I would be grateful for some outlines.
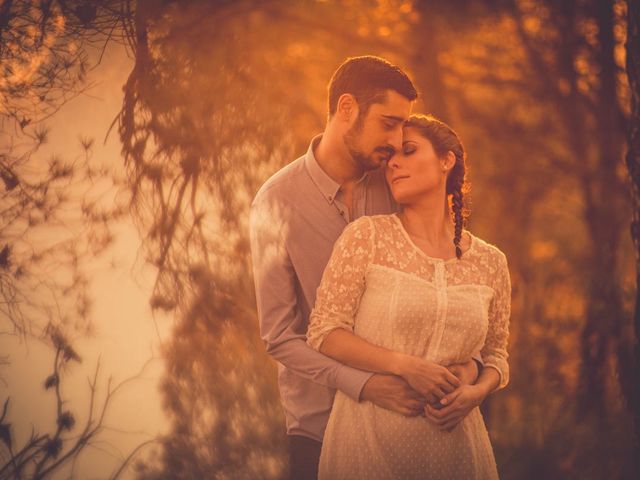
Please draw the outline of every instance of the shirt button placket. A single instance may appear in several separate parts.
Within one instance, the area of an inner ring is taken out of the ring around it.
[[[430,356],[432,361],[439,361],[439,351],[446,320],[447,312],[447,307],[446,282],[444,261],[438,260],[435,264],[435,273],[434,277],[436,290],[437,302],[436,323],[434,331],[434,337]]]
[[[438,295],[438,302],[441,307],[440,312],[440,321],[443,321],[446,316],[446,312],[444,308],[446,300],[446,288],[445,267],[443,261],[438,261],[435,266],[435,273],[436,287]]]
[[[439,291],[446,288],[445,271],[444,266],[444,262],[438,261],[435,265],[435,275],[436,287]]]

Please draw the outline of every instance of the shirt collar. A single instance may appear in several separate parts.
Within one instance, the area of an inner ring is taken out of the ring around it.
[[[305,166],[312,180],[329,203],[333,202],[341,186],[335,181],[321,168],[316,159],[314,153],[314,149],[318,144],[322,138],[322,134],[319,134],[312,138],[309,148],[305,156]],[[365,172],[361,178],[356,183],[358,184],[364,182],[368,177],[370,172]]]
[[[304,160],[305,166],[312,180],[329,203],[333,202],[340,188],[340,184],[335,181],[321,168],[316,159],[314,153],[314,149],[317,145],[322,137],[321,133],[312,139]]]

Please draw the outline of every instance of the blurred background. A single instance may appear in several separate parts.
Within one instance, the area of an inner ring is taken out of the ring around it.
[[[625,160],[633,104],[627,68],[628,9],[633,0],[381,0],[215,1],[195,0],[0,1],[0,373],[0,478],[279,479],[287,475],[285,431],[272,362],[259,339],[248,245],[248,205],[260,185],[276,170],[304,153],[312,136],[323,129],[326,118],[326,87],[332,73],[348,55],[380,55],[409,72],[421,95],[413,111],[433,113],[458,131],[468,151],[471,188],[470,230],[507,253],[513,286],[510,350],[511,384],[490,397],[483,408],[502,479],[633,479],[638,473],[638,439],[634,436],[633,401],[638,384],[633,355],[637,260],[630,230],[633,215],[632,186]]]

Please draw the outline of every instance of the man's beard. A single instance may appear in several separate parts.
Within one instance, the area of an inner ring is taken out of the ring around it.
[[[361,135],[364,122],[361,115],[359,115],[355,123],[344,136],[344,142],[349,153],[359,167],[366,171],[370,170],[374,170],[380,167],[382,163],[381,161],[376,161],[373,157],[374,154],[379,153],[387,153],[387,160],[396,152],[390,147],[376,147],[371,154],[365,154],[358,146],[358,142],[357,141]]]

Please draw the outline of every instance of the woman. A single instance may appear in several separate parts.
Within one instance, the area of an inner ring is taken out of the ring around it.
[[[478,407],[489,393],[506,385],[509,377],[506,350],[510,309],[510,282],[506,259],[502,251],[464,230],[463,193],[465,189],[465,152],[456,134],[447,125],[429,116],[413,115],[404,128],[403,151],[396,154],[384,168],[392,194],[402,209],[398,214],[363,217],[349,224],[337,241],[319,287],[308,331],[308,343],[323,353],[353,367],[375,372],[400,375],[427,398],[423,417],[406,417],[366,402],[358,403],[338,391],[324,437],[319,469],[319,479],[498,479],[491,443]],[[469,360],[480,349],[485,366],[475,385],[462,385],[444,366]]]

